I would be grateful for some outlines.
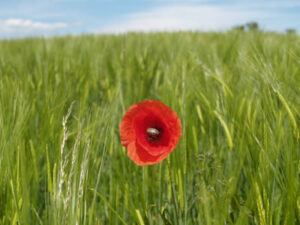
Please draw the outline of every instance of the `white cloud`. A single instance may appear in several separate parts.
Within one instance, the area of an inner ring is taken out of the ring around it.
[[[253,20],[258,21],[261,19],[268,17],[268,13],[257,10],[243,9],[239,7],[233,7],[205,5],[176,5],[174,6],[168,6],[143,12],[140,12],[129,15],[122,21],[101,29],[100,32],[111,32],[115,33],[131,31],[165,31],[188,30],[223,30],[231,27],[235,25],[242,24]]]
[[[54,23],[48,23],[29,20],[24,19],[12,18],[11,19],[1,20],[0,21],[0,34],[17,34],[21,35],[30,34],[43,34],[48,32],[61,30],[69,27],[69,24],[60,22]]]

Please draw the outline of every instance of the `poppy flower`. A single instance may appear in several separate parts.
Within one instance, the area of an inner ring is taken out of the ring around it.
[[[159,163],[169,155],[175,148],[181,136],[181,123],[179,118],[173,110],[164,104],[155,100],[144,100],[146,101],[139,102],[133,105],[128,109],[123,118],[120,125],[121,144],[127,148],[128,155],[137,165],[149,165]]]

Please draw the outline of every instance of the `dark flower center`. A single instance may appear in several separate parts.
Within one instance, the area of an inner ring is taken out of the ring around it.
[[[160,129],[151,127],[149,127],[149,129],[148,127],[146,131],[147,133],[147,139],[150,141],[156,141],[160,138],[161,134],[161,133]]]

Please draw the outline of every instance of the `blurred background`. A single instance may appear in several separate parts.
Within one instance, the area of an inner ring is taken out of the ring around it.
[[[18,38],[26,36],[47,36],[73,34],[98,33],[121,33],[131,31],[141,31],[145,32],[154,31],[176,31],[180,30],[205,31],[222,31],[230,29],[260,29],[266,31],[272,31],[294,33],[300,31],[300,1],[292,0],[285,1],[271,0],[262,1],[256,0],[231,0],[227,1],[215,0],[124,0],[103,0],[99,1],[91,0],[45,0],[41,1],[33,0],[16,0],[6,1],[0,0],[0,38]]]

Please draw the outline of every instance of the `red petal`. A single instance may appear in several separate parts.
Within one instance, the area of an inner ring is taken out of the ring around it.
[[[154,100],[147,100],[135,104],[128,109],[123,118],[120,125],[120,133],[122,145],[128,148],[128,154],[131,159],[139,165],[145,165],[154,164],[159,162],[166,158],[169,153],[175,149],[181,135],[181,123],[179,118],[174,111],[162,103]],[[149,141],[146,131],[146,129],[150,127],[158,127],[162,128],[162,133],[159,140],[156,142]]]
[[[135,104],[128,109],[122,120],[120,124],[120,132],[121,142],[123,146],[127,147],[129,143],[135,141],[136,137],[135,131],[133,125],[133,121],[135,117],[138,110],[138,108],[136,104]]]
[[[128,155],[136,164],[141,166],[146,165],[150,165],[155,164],[160,162],[167,157],[169,153],[165,153],[157,156],[153,156],[149,154],[148,153],[143,147],[136,143],[130,143],[128,146]]]
[[[162,103],[158,102],[154,100],[143,101],[141,105],[140,103],[142,109],[139,113],[135,120],[135,124],[136,136],[137,141],[151,156],[160,155],[165,152],[173,150],[176,146],[178,142],[181,135],[181,125],[180,120],[174,111],[167,106]],[[164,131],[161,138],[157,143],[149,142],[145,134],[145,130],[149,127],[151,127],[151,120],[153,124],[157,124],[158,127],[162,127]]]

